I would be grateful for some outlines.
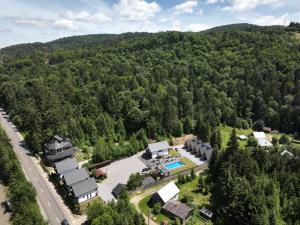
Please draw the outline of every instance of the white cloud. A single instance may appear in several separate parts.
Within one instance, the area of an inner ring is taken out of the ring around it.
[[[197,7],[198,4],[197,0],[190,0],[175,6],[174,8],[174,12],[176,15],[186,13],[192,13],[194,12],[194,8]]]
[[[205,24],[190,24],[186,29],[186,31],[198,32],[199,31],[206,30],[210,28],[211,27]]]
[[[73,21],[66,19],[60,19],[62,20],[58,20],[54,22],[53,27],[53,28],[57,29],[66,30],[76,30],[77,28],[73,22]]]
[[[53,23],[53,20],[36,17],[24,16],[15,16],[13,17],[9,17],[8,19],[12,21],[14,23],[18,25],[27,25],[37,27],[46,27]]]
[[[207,0],[206,3],[209,4],[214,4],[219,2],[219,0]]]
[[[258,25],[288,25],[290,21],[289,22],[288,15],[287,13],[279,17],[271,16],[273,15],[263,16],[258,18],[254,20],[254,23]]]
[[[270,5],[277,4],[281,1],[284,1],[282,0],[229,0],[230,2],[230,6],[225,6],[227,7],[222,8],[222,11],[236,12],[240,12],[252,10],[262,5]]]
[[[12,30],[8,28],[0,27],[0,33],[11,33],[12,31]]]
[[[143,0],[121,0],[118,3],[113,5],[114,10],[118,12],[118,13],[123,19],[131,21],[145,21],[152,17],[161,10],[161,8],[159,4],[158,4],[154,1],[150,3],[147,2]]]
[[[111,21],[111,19],[103,13],[101,12],[96,13],[91,15],[89,12],[83,11],[77,13],[70,11],[64,11],[66,12],[61,12],[59,15],[60,18],[66,19],[72,21],[77,21],[89,23],[89,22],[94,23],[100,24],[102,23],[106,23]]]

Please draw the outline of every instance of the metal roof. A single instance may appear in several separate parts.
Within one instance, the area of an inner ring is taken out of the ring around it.
[[[159,190],[158,189],[157,193],[160,197],[164,203],[165,203],[177,195],[180,191],[179,189],[173,181],[169,183],[165,186]]]
[[[75,197],[79,197],[83,195],[84,194],[89,193],[95,190],[97,190],[97,184],[94,178],[89,178],[89,179],[82,181],[78,183],[72,185],[72,189],[75,196]]]
[[[78,168],[78,164],[75,158],[70,158],[68,159],[67,159],[54,163],[57,173],[60,174],[64,173],[71,170],[76,169]]]
[[[64,175],[64,179],[67,186],[70,186],[81,181],[85,180],[89,178],[89,176],[87,172],[84,168],[80,168],[82,169],[77,169],[73,170],[70,172]]]
[[[180,202],[172,200],[170,200],[162,207],[163,209],[169,212],[175,216],[180,218],[184,220],[189,216],[193,209],[184,204]]]
[[[148,143],[148,148],[150,152],[156,152],[161,150],[168,149],[170,148],[169,143],[166,141],[162,141],[160,142],[149,144]]]

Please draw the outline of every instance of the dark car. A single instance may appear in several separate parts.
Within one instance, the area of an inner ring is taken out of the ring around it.
[[[62,220],[61,225],[70,225],[67,219],[63,219],[65,220]]]

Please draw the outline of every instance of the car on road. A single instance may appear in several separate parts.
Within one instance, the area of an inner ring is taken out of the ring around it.
[[[63,219],[65,220],[62,220],[61,225],[70,225],[67,219]]]

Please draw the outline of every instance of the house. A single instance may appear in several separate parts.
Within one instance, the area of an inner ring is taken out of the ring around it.
[[[199,213],[203,215],[205,217],[211,219],[213,215],[213,212],[212,212],[204,207],[203,208],[199,210]]]
[[[96,182],[94,178],[91,178],[87,179],[78,183],[73,184],[71,187],[72,192],[75,198],[77,203],[79,204],[89,200],[98,196],[98,187]]]
[[[63,176],[63,179],[66,186],[67,186],[70,190],[72,185],[88,179],[89,179],[89,176],[86,170],[82,168],[80,169],[75,169],[68,173]]]
[[[191,144],[196,141],[198,140],[195,138],[191,138],[193,139],[186,140],[185,144],[184,145],[185,147],[189,149],[190,147],[191,149]]]
[[[258,139],[262,138],[266,139],[266,136],[264,132],[255,132],[255,131],[251,134],[255,137],[254,138]]]
[[[179,218],[182,224],[186,223],[191,216],[193,210],[189,207],[183,203],[173,200],[169,200],[162,208],[163,212],[172,218]]]
[[[265,147],[269,147],[273,146],[272,143],[265,138],[259,138],[257,139],[258,145],[258,146]]]
[[[71,158],[67,159],[54,163],[54,168],[57,175],[62,179],[63,176],[71,171],[79,168],[78,165],[78,164],[75,158]]]
[[[195,153],[197,152],[197,148],[199,148],[202,143],[202,141],[198,140],[200,141],[194,140],[195,141],[191,142],[191,150],[194,154]]]
[[[155,179],[153,177],[149,176],[150,177],[145,177],[147,178],[143,179],[142,184],[142,186],[146,188],[151,186],[156,183]]]
[[[162,156],[168,155],[168,152],[170,147],[167,141],[163,141],[155,143],[151,144],[148,144],[148,146],[146,150],[147,155],[151,158],[156,158]]]
[[[263,127],[263,131],[267,133],[271,133],[272,131],[273,130],[269,127]]]
[[[112,191],[112,193],[116,199],[118,199],[123,191],[127,189],[127,186],[124,184],[118,183]]]
[[[294,154],[289,151],[285,149],[283,152],[281,152],[282,157],[284,155],[286,155],[290,157],[294,157]]]
[[[269,147],[273,146],[271,142],[267,140],[266,136],[264,132],[253,132],[252,134],[257,141],[259,146],[264,147]]]
[[[53,163],[67,158],[72,158],[74,154],[74,148],[72,144],[69,139],[61,137],[62,136],[55,135],[52,139],[48,140],[48,141],[44,146],[44,150],[45,160],[46,164],[53,165]]]
[[[247,136],[245,135],[238,135],[238,138],[243,141],[244,140],[248,139],[247,138]]]
[[[159,190],[152,196],[153,200],[161,203],[164,204],[170,200],[176,200],[178,199],[178,195],[180,191],[179,189],[174,182],[175,181],[172,181]]]

